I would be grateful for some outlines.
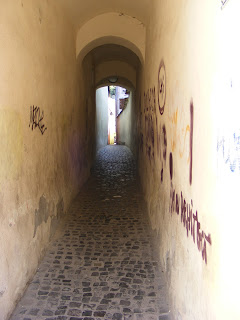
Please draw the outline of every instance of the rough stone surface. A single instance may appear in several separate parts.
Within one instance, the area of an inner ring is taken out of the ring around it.
[[[166,288],[163,274],[154,249],[154,241],[144,206],[136,173],[136,166],[130,150],[124,146],[107,146],[99,151],[93,173],[89,180],[73,203],[55,236],[35,276],[12,315],[11,320],[53,320],[108,319],[125,320],[150,319],[154,320],[167,319],[169,309],[166,297]]]

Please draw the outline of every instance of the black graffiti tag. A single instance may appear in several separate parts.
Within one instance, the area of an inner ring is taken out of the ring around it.
[[[44,111],[41,112],[40,107],[34,107],[34,105],[32,106],[30,106],[30,121],[29,126],[32,130],[37,128],[38,127],[42,135],[43,135],[47,128],[42,122],[44,118]]]

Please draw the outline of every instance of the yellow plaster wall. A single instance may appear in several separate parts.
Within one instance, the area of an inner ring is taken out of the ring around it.
[[[143,23],[136,19],[122,13],[111,12],[107,13],[101,14],[91,19],[87,22],[79,29],[77,33],[76,48],[76,53],[77,57],[83,51],[85,55],[91,50],[95,47],[103,44],[110,43],[121,45],[125,46],[131,50],[139,57],[140,61],[144,61],[145,55],[145,27]]]
[[[239,220],[238,216],[239,164],[239,61],[240,51],[237,39],[239,27],[239,4],[234,0],[201,2],[194,0],[152,0],[149,7],[152,11],[146,31],[145,43],[145,27],[139,20],[121,13],[114,12],[101,14],[82,25],[75,40],[75,31],[63,10],[48,0],[18,0],[14,2],[1,2],[0,19],[1,23],[0,34],[1,45],[0,56],[0,222],[0,315],[6,319],[36,268],[58,220],[83,182],[87,179],[95,152],[95,86],[106,82],[103,72],[95,69],[94,61],[91,53],[83,60],[84,55],[99,45],[110,43],[124,45],[137,54],[144,66],[137,75],[136,105],[132,114],[132,145],[136,149],[139,141],[139,168],[151,222],[159,237],[159,253],[167,275],[171,304],[172,318],[179,320],[238,319],[240,315],[238,296],[239,285],[238,230]],[[118,80],[131,86],[133,75]],[[136,124],[140,134],[136,137]]]
[[[239,4],[230,0],[223,5],[223,1],[212,1],[208,2],[167,0],[161,1],[156,0],[147,30],[146,45],[146,54],[140,103],[141,111],[139,139],[140,143],[139,168],[151,222],[159,237],[159,253],[167,275],[170,296],[172,319],[187,320],[240,319],[240,310],[238,301],[239,275],[238,235],[239,207],[237,193],[239,189],[239,122],[239,99],[237,93],[239,86],[239,46],[236,40],[239,23],[236,12],[239,12]],[[190,178],[191,162],[192,164],[192,182]],[[191,110],[193,110],[193,122],[191,118]]]
[[[26,284],[33,275],[59,219],[65,212],[70,202],[88,176],[93,156],[91,141],[92,128],[86,126],[86,119],[91,117],[91,107],[96,101],[89,102],[90,108],[83,109],[83,103],[87,103],[84,85],[89,85],[88,78],[83,82],[83,70],[79,70],[76,59],[75,32],[62,9],[48,0],[19,0],[0,3],[0,39],[1,43],[0,60],[0,175],[0,319],[6,319],[12,311],[16,301],[23,292]]]

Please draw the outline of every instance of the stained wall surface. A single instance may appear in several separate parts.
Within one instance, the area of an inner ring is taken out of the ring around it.
[[[86,137],[87,133],[86,122],[86,115],[79,107],[82,99],[86,101],[83,84],[77,85],[78,76],[77,71],[75,43],[75,32],[60,7],[46,0],[23,0],[6,2],[1,1],[0,8],[0,19],[1,23],[0,34],[1,47],[0,56],[0,176],[0,318],[5,320],[12,310],[16,301],[23,292],[25,286],[35,271],[59,219],[63,215],[82,184],[88,177],[92,159],[88,155]]]
[[[240,319],[240,312],[237,300],[240,280],[238,270],[240,261],[237,252],[238,217],[239,205],[237,201],[236,191],[239,187],[239,128],[235,120],[239,115],[239,99],[236,95],[236,91],[239,86],[239,62],[237,57],[239,46],[234,39],[240,23],[235,17],[240,5],[233,1],[213,1],[209,2],[189,1],[159,1],[155,0],[146,38],[146,53],[140,104],[141,110],[139,139],[140,143],[139,165],[141,178],[152,226],[159,235],[159,254],[167,275],[171,306],[172,319],[197,320],[230,319]]]

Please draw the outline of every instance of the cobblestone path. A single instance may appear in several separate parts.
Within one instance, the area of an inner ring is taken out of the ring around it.
[[[17,306],[10,320],[80,320],[101,319],[126,320],[163,320],[168,319],[168,306],[166,300],[166,291],[161,269],[154,253],[154,243],[143,203],[136,174],[136,167],[130,150],[124,146],[107,146],[99,151],[93,174],[72,205],[57,236],[53,240],[33,280],[30,284],[24,296]]]

